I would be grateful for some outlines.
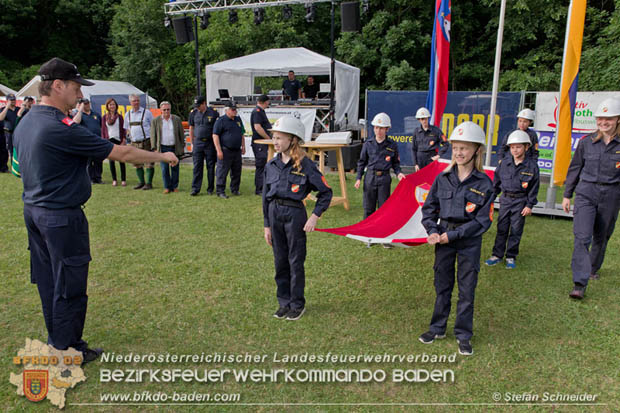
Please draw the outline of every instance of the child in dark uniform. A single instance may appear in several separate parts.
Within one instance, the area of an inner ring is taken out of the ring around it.
[[[525,222],[525,217],[531,215],[532,209],[537,203],[537,196],[539,185],[539,170],[536,159],[527,155],[531,142],[529,135],[521,130],[515,130],[509,136],[507,140],[511,156],[506,158],[500,163],[495,172],[494,179],[495,197],[501,192],[499,216],[497,223],[497,233],[493,250],[491,257],[485,261],[485,265],[492,266],[498,264],[505,254],[506,258],[506,269],[512,269],[516,267],[515,259],[519,251],[519,246]]]
[[[276,121],[272,128],[274,144],[277,155],[265,165],[265,175],[263,191],[264,236],[266,241],[273,249],[276,274],[277,296],[279,307],[273,316],[279,319],[299,320],[305,312],[305,299],[304,295],[305,281],[304,265],[306,254],[306,233],[314,230],[318,219],[329,206],[332,196],[332,191],[327,182],[314,163],[306,155],[301,146],[306,132],[301,120],[291,116],[284,116]],[[316,204],[312,214],[308,219],[303,201],[311,191],[318,191]]]
[[[359,189],[364,169],[367,167],[366,175],[364,181],[364,192],[363,196],[364,218],[366,218],[382,206],[389,197],[391,192],[391,182],[390,169],[393,169],[399,180],[402,180],[405,176],[401,171],[397,144],[393,141],[387,139],[387,132],[391,126],[391,120],[387,114],[383,113],[379,113],[374,118],[371,124],[374,128],[375,139],[367,139],[363,146],[358,164],[357,177],[354,188]]]
[[[492,222],[492,212],[494,196],[493,184],[482,168],[485,138],[485,134],[479,126],[472,122],[464,122],[455,128],[450,138],[452,149],[452,163],[435,180],[424,203],[422,210],[423,216],[422,223],[428,234],[428,243],[435,246],[434,282],[436,294],[436,300],[429,330],[418,338],[425,344],[431,344],[435,338],[444,338],[451,305],[451,299],[455,275],[455,264],[458,260],[457,280],[458,284],[458,296],[457,311],[454,332],[457,339],[460,354],[467,355],[474,354],[470,342],[473,332],[474,293],[480,268],[480,261],[482,234],[488,230]]]

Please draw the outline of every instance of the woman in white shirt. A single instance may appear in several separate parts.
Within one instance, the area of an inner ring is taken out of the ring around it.
[[[126,132],[123,126],[124,122],[123,117],[118,111],[118,105],[114,98],[110,98],[105,101],[106,112],[102,118],[102,137],[109,140],[113,143],[119,145],[126,145]],[[109,161],[111,174],[113,180],[112,185],[117,187],[117,179],[115,163],[114,161]],[[121,181],[121,185],[126,187],[126,170],[125,163],[120,163]]]

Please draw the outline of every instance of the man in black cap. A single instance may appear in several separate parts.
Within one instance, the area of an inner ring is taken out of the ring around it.
[[[8,157],[12,159],[13,149],[13,134],[17,121],[18,108],[16,106],[16,98],[14,94],[9,94],[6,96],[7,100],[7,104],[0,113],[0,123],[3,123],[3,130],[0,131],[5,136],[6,148],[8,152]],[[3,164],[0,158],[0,168],[2,168],[5,163]]]
[[[213,141],[213,127],[219,115],[215,109],[208,107],[204,96],[196,96],[193,109],[189,116],[189,133],[192,144],[193,168],[193,174],[191,196],[196,196],[200,192],[202,184],[204,170],[202,165],[206,162],[208,184],[207,189],[207,194],[212,195],[214,190],[215,176],[215,167],[217,159],[215,147]]]
[[[82,98],[79,103],[77,108],[77,112],[73,118],[74,122],[85,127],[94,134],[101,137],[101,115],[91,109],[90,99]],[[87,170],[92,183],[95,184],[103,184],[102,178],[103,162],[100,160],[94,158],[89,160]]]
[[[250,120],[252,131],[252,149],[255,159],[255,195],[262,195],[264,169],[267,161],[268,148],[265,144],[253,143],[259,139],[271,139],[268,131],[272,126],[268,119],[267,115],[265,111],[269,107],[270,101],[268,95],[262,95],[258,98],[256,108],[252,111]]]
[[[179,161],[173,153],[148,152],[129,146],[116,145],[95,135],[85,128],[78,125],[66,114],[82,98],[81,85],[93,85],[79,74],[76,66],[61,59],[54,58],[42,65],[39,71],[41,78],[39,89],[41,100],[19,124],[15,132],[15,140],[23,184],[24,217],[28,234],[31,264],[31,281],[37,284],[48,334],[48,343],[60,351],[71,347],[83,353],[83,363],[95,360],[101,353],[103,349],[90,349],[82,338],[88,298],[86,293],[89,261],[91,261],[88,224],[82,209],[91,194],[91,184],[86,171],[86,165],[89,158],[102,160],[106,157],[114,161],[138,163],[163,161],[175,166]]]
[[[232,102],[226,103],[225,115],[218,118],[214,126],[213,133],[213,139],[217,153],[217,165],[216,190],[218,197],[225,199],[229,197],[225,194],[226,181],[229,170],[231,175],[231,181],[230,188],[233,195],[241,195],[239,191],[242,168],[242,155],[245,154],[245,142],[243,136],[245,132],[241,118],[237,114],[237,110],[236,105]]]

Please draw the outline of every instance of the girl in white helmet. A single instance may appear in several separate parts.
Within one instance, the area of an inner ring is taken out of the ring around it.
[[[519,246],[525,222],[525,217],[531,215],[532,209],[537,203],[537,195],[539,187],[539,169],[536,160],[525,155],[531,145],[530,138],[527,133],[521,130],[514,130],[506,141],[510,148],[511,156],[504,158],[495,171],[494,179],[495,197],[501,192],[499,215],[497,222],[497,233],[491,257],[485,261],[485,265],[492,266],[498,264],[506,255],[506,269],[512,269],[516,268],[515,260],[519,251]]]
[[[508,139],[512,132],[520,130],[528,134],[531,144],[525,155],[532,158],[537,162],[539,157],[538,142],[538,134],[530,127],[535,119],[535,111],[528,108],[525,108],[518,113],[517,118],[517,129],[505,135],[498,149],[498,161],[500,162],[505,158],[509,158],[511,155],[509,144],[507,143]]]
[[[305,312],[305,274],[304,265],[306,254],[306,233],[314,230],[318,219],[329,206],[332,196],[332,191],[327,182],[314,163],[307,157],[302,147],[305,128],[300,120],[292,116],[284,116],[275,122],[271,130],[277,155],[266,164],[263,191],[264,236],[266,241],[273,249],[276,275],[277,295],[279,307],[273,316],[279,319],[299,320]],[[303,201],[311,191],[318,191],[316,204],[309,219]]]
[[[431,113],[424,107],[420,107],[416,113],[416,119],[420,122],[420,126],[415,129],[413,133],[413,141],[412,152],[414,168],[417,171],[443,156],[449,150],[449,143],[445,135],[439,127],[430,124]]]
[[[575,299],[583,299],[589,279],[599,279],[598,273],[603,262],[608,241],[613,233],[620,206],[620,98],[610,98],[602,102],[595,112],[597,131],[582,138],[578,144],[569,167],[565,183],[564,197],[562,204],[564,211],[568,213],[570,208],[570,199],[575,192],[573,227],[574,237],[574,249],[571,262],[574,286],[569,296]]]
[[[485,138],[485,134],[479,126],[472,122],[464,122],[456,127],[450,137],[452,148],[452,163],[435,179],[422,208],[422,223],[428,234],[428,243],[435,246],[434,283],[436,294],[436,300],[429,330],[418,338],[424,344],[430,344],[437,338],[444,338],[451,305],[451,299],[455,276],[455,265],[457,261],[458,302],[454,333],[457,340],[460,355],[472,355],[473,351],[470,341],[473,334],[474,295],[480,266],[482,235],[491,227],[494,195],[493,184],[482,168]]]

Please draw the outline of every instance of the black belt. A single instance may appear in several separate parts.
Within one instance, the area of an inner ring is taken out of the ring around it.
[[[165,145],[161,144],[161,147],[164,148],[175,148],[175,145]]]
[[[612,183],[602,182],[597,182],[596,185],[609,186],[615,186],[620,184],[619,182]]]
[[[304,208],[302,201],[295,201],[286,199],[276,198],[272,200],[280,205],[289,206],[291,207]]]
[[[527,196],[526,193],[520,192],[503,192],[503,195],[510,198],[523,198]]]
[[[389,175],[389,170],[370,170],[371,173],[377,176]]]
[[[448,230],[453,230],[465,224],[466,222],[447,221],[442,219],[441,222],[442,225]]]

